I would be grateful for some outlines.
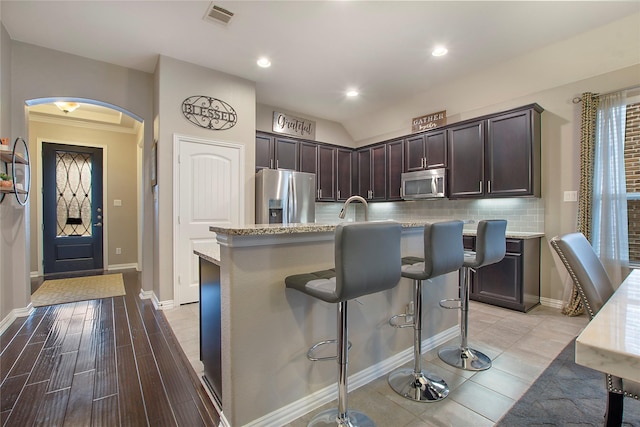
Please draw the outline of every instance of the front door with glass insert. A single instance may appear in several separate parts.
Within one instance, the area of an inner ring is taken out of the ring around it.
[[[43,143],[43,216],[44,274],[103,269],[103,228],[104,218],[102,206],[103,190],[102,174],[103,155],[101,148]]]

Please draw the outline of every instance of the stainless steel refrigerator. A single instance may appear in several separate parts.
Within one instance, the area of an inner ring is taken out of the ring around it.
[[[256,173],[256,224],[295,223],[315,223],[315,209],[316,179],[315,174],[284,170],[262,169]]]

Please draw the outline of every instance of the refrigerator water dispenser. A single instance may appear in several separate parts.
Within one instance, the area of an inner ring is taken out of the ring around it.
[[[270,199],[268,203],[269,207],[269,224],[283,224],[283,201],[279,199]]]

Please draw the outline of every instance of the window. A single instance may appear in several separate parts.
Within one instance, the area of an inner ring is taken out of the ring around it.
[[[640,267],[640,102],[627,105],[626,116],[625,141],[625,167],[627,194],[628,224],[629,242],[629,261],[632,266]]]

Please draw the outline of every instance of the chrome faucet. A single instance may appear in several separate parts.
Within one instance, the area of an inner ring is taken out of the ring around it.
[[[354,201],[358,201],[362,203],[364,206],[365,217],[365,221],[368,221],[368,203],[363,197],[355,195],[348,198],[345,202],[339,214],[339,218],[344,219],[345,217],[346,209],[350,203]]]

